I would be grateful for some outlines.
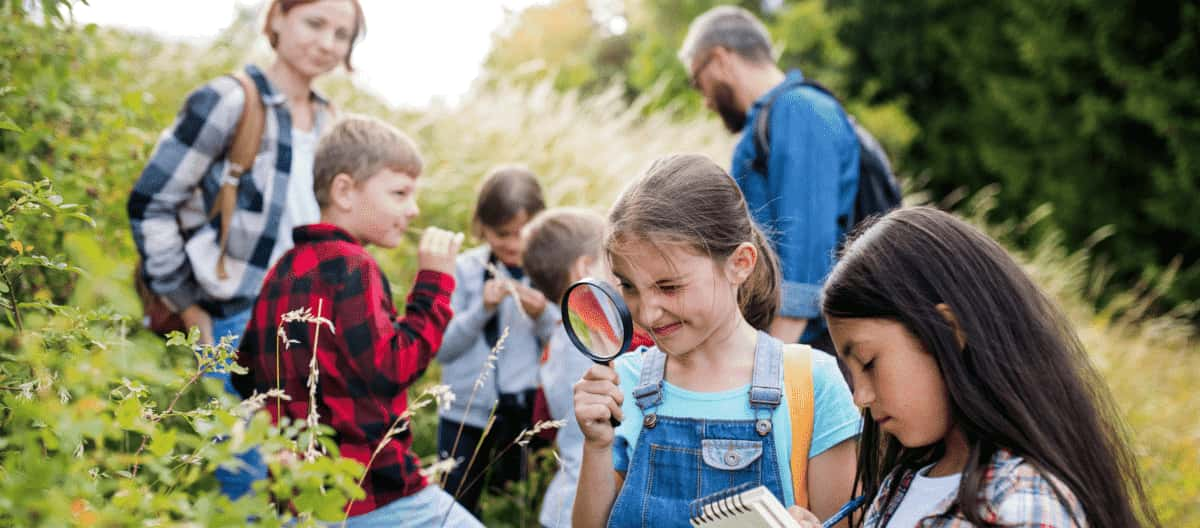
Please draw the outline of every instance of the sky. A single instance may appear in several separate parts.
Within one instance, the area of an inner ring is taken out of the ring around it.
[[[423,107],[437,97],[451,103],[467,90],[480,71],[491,44],[491,34],[504,22],[506,10],[516,11],[545,0],[361,0],[367,21],[367,35],[354,50],[355,78],[357,83],[379,94],[395,106]],[[149,32],[165,38],[196,41],[210,39],[232,22],[238,5],[261,5],[257,0],[90,0],[90,5],[77,5],[74,12],[76,21]]]

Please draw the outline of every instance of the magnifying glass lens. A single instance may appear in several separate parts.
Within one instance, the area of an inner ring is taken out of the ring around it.
[[[579,341],[593,359],[608,361],[620,355],[624,331],[621,325],[619,309],[612,298],[597,286],[589,284],[580,284],[569,292],[566,301],[566,309],[567,321]]]
[[[621,297],[610,284],[600,280],[588,278],[571,284],[561,302],[562,318],[567,335],[581,352],[596,363],[611,365],[611,361],[629,348],[632,340],[632,319],[628,308]],[[621,423],[614,417],[610,417],[610,422],[615,428]]]

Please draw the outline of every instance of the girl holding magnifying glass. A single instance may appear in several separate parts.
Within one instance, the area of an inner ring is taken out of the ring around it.
[[[688,155],[659,159],[618,198],[610,213],[605,248],[635,324],[649,330],[657,346],[619,357],[612,366],[594,365],[575,386],[575,414],[585,439],[579,483],[572,526],[688,526],[690,501],[741,484],[767,486],[784,505],[800,504],[823,518],[831,515],[851,497],[860,417],[834,359],[800,345],[784,345],[764,332],[780,306],[779,271],[776,255],[750,217],[743,196],[727,173],[706,156]],[[779,374],[785,354],[803,354],[812,371],[813,420],[807,459],[807,486],[794,490],[791,468],[793,450],[788,401]],[[610,418],[622,421],[615,428]]]

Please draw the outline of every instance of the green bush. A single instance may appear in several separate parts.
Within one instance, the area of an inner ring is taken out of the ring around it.
[[[178,336],[166,343],[140,329],[140,312],[129,280],[134,257],[124,210],[126,196],[161,130],[170,122],[188,90],[240,63],[248,25],[230,29],[228,42],[212,48],[160,43],[148,38],[100,30],[34,23],[0,2],[0,109],[13,123],[0,119],[0,338],[0,525],[32,526],[162,524],[237,525],[253,514],[269,526],[284,522],[278,506],[292,502],[300,511],[336,521],[363,468],[339,459],[324,435],[330,455],[305,460],[282,454],[305,451],[314,431],[296,423],[273,428],[262,412],[246,423],[237,416],[247,412],[202,377],[189,340]],[[602,208],[652,159],[668,152],[695,151],[726,161],[733,141],[712,119],[698,121],[684,113],[652,111],[652,93],[629,102],[624,85],[560,92],[549,83],[500,79],[464,97],[462,105],[398,112],[350,86],[345,78],[333,77],[321,85],[345,109],[376,114],[415,135],[429,167],[420,180],[421,224],[466,230],[476,184],[495,163],[525,162],[541,177],[549,202]],[[1020,217],[998,213],[996,190],[988,187],[959,202],[959,209],[1009,245],[1026,243],[1025,266],[1068,312],[1119,403],[1153,499],[1165,526],[1200,524],[1200,435],[1193,420],[1200,412],[1200,393],[1194,390],[1200,359],[1186,308],[1164,317],[1146,318],[1148,302],[1166,290],[1167,280],[1120,291],[1102,312],[1093,308],[1091,292],[1099,290],[1087,251],[1070,251],[1040,208]],[[270,491],[232,504],[219,496],[211,470],[243,445],[261,444],[273,462]],[[483,499],[483,520],[490,526],[532,525],[542,489],[552,474],[553,454],[545,450],[532,455],[531,480]],[[375,252],[402,297],[415,271],[412,245]],[[436,412],[427,406],[412,417],[415,451],[431,462],[436,454]],[[438,381],[436,364],[410,393],[416,402]]]

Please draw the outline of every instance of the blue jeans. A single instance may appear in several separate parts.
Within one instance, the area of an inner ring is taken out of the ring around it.
[[[243,463],[235,467],[227,466],[218,467],[215,473],[223,494],[234,501],[252,491],[252,486],[255,481],[266,479],[268,471],[260,452],[254,447],[236,456]],[[213,325],[214,342],[219,342],[223,336],[235,336],[230,345],[235,348],[250,318],[250,309],[228,317],[214,320]],[[229,372],[206,372],[205,377],[223,380],[226,392],[240,397],[233,386]]]
[[[455,501],[452,496],[436,485],[431,484],[415,494],[399,499],[370,512],[349,518],[345,524],[347,528],[420,527],[452,527],[483,528],[482,524],[464,508]],[[340,522],[329,526],[341,526]]]

